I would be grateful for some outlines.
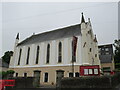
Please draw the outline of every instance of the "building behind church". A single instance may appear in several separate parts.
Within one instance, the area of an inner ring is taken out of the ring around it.
[[[102,45],[98,46],[99,50],[99,56],[101,64],[101,68],[103,71],[104,72],[110,72],[115,70],[114,59],[113,49],[113,45],[111,44],[105,44],[107,45]]]
[[[99,65],[100,67],[100,62],[98,52],[98,44],[96,36],[93,33],[92,27],[90,19],[89,18],[87,23],[85,20],[83,15],[82,13],[81,23],[79,24],[73,25],[58,29],[49,31],[50,32],[39,33],[41,34],[35,34],[26,39],[21,42],[19,42],[19,34],[17,35],[15,43],[14,52],[12,59],[11,57],[10,65],[10,69],[15,71],[15,75],[13,76],[22,77],[28,77],[35,76],[37,72],[38,79],[39,77],[39,82],[44,85],[55,85],[58,80],[60,76],[58,75],[60,75],[63,77],[69,77],[73,76],[78,77],[80,76],[80,66],[90,66]],[[75,58],[76,58],[74,62],[74,73],[73,75],[72,68],[73,70],[72,65],[73,64],[72,59],[73,54],[72,52],[72,48],[73,36],[77,37],[77,44]],[[87,72],[85,69],[85,74],[91,74],[91,71],[88,70]],[[93,69],[92,73],[97,74],[99,74],[94,70]]]

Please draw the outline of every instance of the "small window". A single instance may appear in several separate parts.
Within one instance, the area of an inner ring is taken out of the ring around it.
[[[45,73],[44,80],[44,82],[48,82],[48,73]]]
[[[16,77],[18,77],[18,73],[16,73]]]
[[[73,77],[73,73],[71,71],[69,74],[69,77]]]
[[[106,55],[109,55],[109,52],[106,52]]]
[[[92,50],[92,48],[90,48],[90,53]]]
[[[93,74],[93,73],[92,69],[87,69],[89,70],[89,74]]]
[[[105,51],[109,51],[109,48],[105,48]]]
[[[27,73],[24,73],[24,77],[27,77]]]
[[[94,69],[94,74],[98,74],[98,69]]]
[[[88,69],[84,69],[84,74],[87,75],[88,75]]]
[[[95,54],[95,57],[97,57],[97,54]]]
[[[101,48],[101,50],[104,50],[104,48]]]
[[[75,77],[79,77],[79,73],[77,71],[75,74]]]

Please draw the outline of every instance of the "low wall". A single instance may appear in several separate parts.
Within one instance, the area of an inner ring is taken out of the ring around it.
[[[17,78],[12,78],[10,79],[15,79],[15,87],[13,88],[33,88],[33,85],[34,77],[15,77]]]
[[[67,78],[62,78],[60,85],[60,88],[113,88],[117,86],[119,83],[120,85],[120,73],[118,73],[112,76],[94,76],[80,77],[76,77],[68,78],[66,77]]]

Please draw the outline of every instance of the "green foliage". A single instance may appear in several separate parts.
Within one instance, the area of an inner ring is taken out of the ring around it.
[[[0,72],[0,76],[3,80],[4,79],[7,77],[7,72],[3,71]]]
[[[6,79],[9,74],[13,74],[16,73],[12,70],[7,70],[9,71],[4,72],[6,71],[2,71],[0,72],[0,76],[2,79]]]
[[[116,69],[120,69],[120,38],[119,40],[115,40],[114,42],[115,52],[113,53],[115,53],[114,57],[115,63],[115,67]]]
[[[8,70],[7,73],[8,74],[14,74],[16,72],[12,70]]]
[[[13,55],[13,51],[9,51],[5,52],[3,57],[2,58],[3,62],[5,62],[9,64],[11,56]]]

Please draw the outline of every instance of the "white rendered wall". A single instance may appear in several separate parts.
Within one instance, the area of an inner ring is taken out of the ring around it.
[[[71,65],[72,57],[72,41],[73,37],[69,37],[67,38],[63,38],[55,40],[53,40],[37,43],[21,46],[19,46],[15,48],[13,58],[11,58],[10,67],[10,68],[14,68],[14,67],[18,68],[31,67],[38,67],[55,66],[66,66]],[[90,24],[90,22],[86,23],[88,24],[82,23],[81,26],[81,31],[82,35],[77,36],[78,38],[76,54],[76,60],[75,65],[89,65],[93,64],[93,57],[95,61],[94,64],[94,65],[98,65],[100,62],[98,57],[95,58],[95,54],[99,55],[98,54],[98,50],[97,43],[96,43],[93,41],[94,37],[93,30],[91,34],[92,35],[88,34],[89,29],[90,30],[92,30],[92,28]],[[58,50],[59,42],[63,43],[62,44],[62,62],[60,63],[58,63]],[[46,64],[47,49],[47,45],[50,44],[50,55],[49,64]],[[36,60],[36,56],[37,48],[38,44],[40,48],[39,55],[39,59],[38,64],[35,64]],[[26,63],[28,47],[30,47],[29,63],[27,66]],[[20,62],[20,65],[17,65],[19,56],[19,51],[21,47],[22,50]],[[86,42],[86,46],[84,47],[83,47],[85,42]],[[92,48],[92,50],[90,53],[90,48]]]
[[[53,40],[44,42],[38,43],[22,46],[18,46],[16,49],[16,51],[14,55],[15,59],[13,58],[15,60],[12,60],[16,62],[15,63],[10,65],[10,66],[12,69],[14,65],[16,68],[19,67],[38,67],[53,66],[64,66],[69,65],[71,64],[72,56],[72,37],[68,37],[70,38],[62,38],[57,40]],[[81,36],[77,36],[78,38],[77,48],[76,53],[76,63],[74,64],[79,65],[83,64],[82,63],[81,50]],[[62,44],[62,62],[60,63],[58,63],[58,47],[60,41]],[[46,60],[47,48],[48,42],[50,45],[50,57],[49,64],[46,64]],[[36,60],[36,54],[37,48],[38,44],[40,48],[39,55],[39,59],[38,64],[35,64]],[[28,47],[30,47],[29,63],[30,64],[26,65],[26,61],[27,57]],[[16,65],[18,64],[19,53],[21,47],[22,50],[20,62],[20,65]]]

